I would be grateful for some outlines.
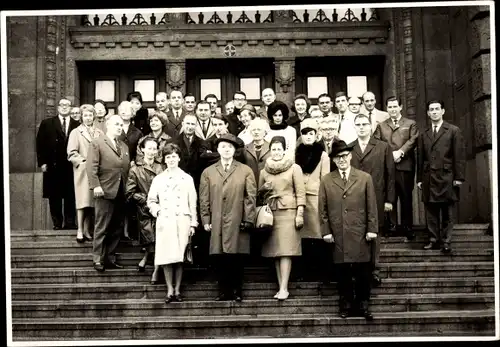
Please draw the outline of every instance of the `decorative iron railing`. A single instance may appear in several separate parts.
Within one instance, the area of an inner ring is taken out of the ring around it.
[[[110,14],[82,15],[81,25],[86,26],[106,26],[167,25],[176,19],[185,24],[195,25],[204,24],[238,24],[261,23],[271,23],[275,22],[275,11],[225,11],[203,12],[175,13],[119,14],[118,13]],[[338,9],[324,9],[298,10],[290,11],[291,19],[294,23],[339,22],[375,21],[380,19],[376,9],[366,8],[340,8]]]

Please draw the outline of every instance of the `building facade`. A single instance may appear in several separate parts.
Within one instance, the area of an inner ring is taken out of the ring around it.
[[[466,182],[461,188],[461,201],[457,207],[458,222],[490,222],[492,210],[491,164],[492,156],[490,47],[490,8],[486,6],[364,9],[284,10],[277,11],[129,14],[112,11],[107,15],[7,17],[8,111],[11,229],[46,229],[52,227],[47,202],[42,199],[42,173],[36,162],[35,135],[42,119],[56,115],[58,98],[69,96],[78,105],[104,99],[113,113],[129,91],[142,90],[145,107],[154,108],[154,94],[160,91],[180,90],[194,94],[197,100],[214,91],[223,102],[230,101],[235,90],[245,90],[250,103],[259,105],[260,91],[266,87],[274,87],[278,99],[291,104],[295,94],[304,93],[315,99],[321,90],[333,94],[342,90],[354,95],[363,88],[373,91],[377,98],[377,108],[385,109],[383,102],[390,94],[401,97],[404,115],[415,120],[422,130],[428,123],[425,102],[431,98],[443,99],[446,107],[444,118],[462,129],[466,140],[467,160]],[[424,224],[424,210],[416,188],[414,195],[414,224]]]

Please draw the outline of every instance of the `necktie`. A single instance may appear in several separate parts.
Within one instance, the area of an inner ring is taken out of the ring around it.
[[[327,153],[330,154],[331,152],[331,142],[327,142]]]
[[[119,144],[117,140],[115,140],[115,145],[117,153],[121,158],[121,150]]]
[[[437,135],[437,125],[434,125],[434,129],[433,133],[434,139]]]
[[[372,117],[371,119],[372,115],[372,111],[369,111],[368,117],[371,124],[372,121]]]
[[[395,119],[392,121],[394,122],[394,126],[397,127],[398,127],[398,121],[399,120]]]
[[[360,148],[362,153],[364,153],[366,147],[366,143],[360,143]]]
[[[344,170],[342,173],[342,178],[344,182],[344,185],[347,184],[347,180],[346,173]]]
[[[225,172],[228,172],[229,168],[229,164],[225,164]]]
[[[203,122],[203,132],[206,136],[207,130],[207,125],[206,123],[208,122],[204,121]]]
[[[63,119],[63,121],[62,126],[65,137],[67,136],[66,123],[66,117],[62,117]]]

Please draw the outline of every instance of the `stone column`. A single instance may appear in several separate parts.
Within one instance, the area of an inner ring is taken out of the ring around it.
[[[185,63],[185,59],[180,59],[176,60],[165,60],[166,68],[166,87],[165,89],[168,95],[170,95],[170,92],[174,90],[180,90],[184,96],[186,92],[186,78]]]
[[[478,217],[483,220],[488,221],[492,221],[492,190],[498,187],[492,187],[492,126],[491,103],[491,77],[490,34],[490,11],[488,6],[473,6],[468,9],[468,13],[470,24],[470,40],[471,78],[473,110],[472,115],[474,122],[474,138],[476,151],[477,195],[477,201]]]
[[[291,105],[293,101],[295,94],[295,58],[277,58],[274,63],[275,67],[275,88],[276,96],[277,100],[283,101],[289,105]]]

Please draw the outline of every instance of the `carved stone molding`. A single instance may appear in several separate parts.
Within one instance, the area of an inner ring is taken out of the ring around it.
[[[166,68],[166,90],[168,94],[173,90],[177,90],[181,91],[184,96],[186,88],[186,77],[185,64],[185,60],[165,60]]]
[[[46,82],[46,100],[45,117],[56,116],[56,100],[57,78],[57,59],[56,55],[57,33],[57,16],[48,16],[46,19],[46,33],[47,37],[46,56],[46,68],[45,72]]]
[[[288,93],[290,87],[293,83],[295,79],[295,60],[285,59],[287,60],[278,59],[274,62],[275,68],[275,76],[277,84],[280,88],[283,93]]]
[[[406,115],[411,119],[416,119],[416,94],[417,88],[414,61],[414,46],[412,20],[412,9],[408,8],[402,9],[403,35],[404,59],[405,87]]]

